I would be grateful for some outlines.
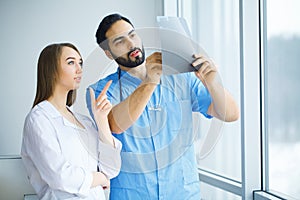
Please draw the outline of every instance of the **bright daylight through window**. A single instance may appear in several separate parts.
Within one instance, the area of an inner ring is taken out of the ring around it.
[[[299,17],[300,1],[296,0],[268,0],[266,6],[266,18],[267,32],[265,78],[265,108],[266,106],[265,117],[266,127],[268,142],[268,167],[267,172],[269,179],[267,182],[267,189],[279,195],[283,194],[293,198],[300,199],[300,187],[299,183],[300,177],[300,173],[299,169],[300,163],[300,119],[299,115],[300,105],[300,96],[299,92],[300,78],[299,80],[300,69],[299,65],[300,61],[300,22]]]

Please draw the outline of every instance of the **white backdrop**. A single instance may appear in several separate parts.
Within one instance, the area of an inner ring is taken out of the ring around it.
[[[87,65],[84,69],[84,75],[80,90],[78,91],[76,111],[87,113],[85,106],[85,100],[84,89],[91,83],[96,81],[103,73],[100,67],[105,66],[110,62],[101,51],[95,50],[97,46],[94,35],[99,23],[102,18],[108,14],[117,12],[126,16],[133,22],[136,27],[150,27],[155,26],[156,16],[163,14],[163,1],[159,0],[113,0],[109,1],[99,0],[80,1],[62,0],[45,0],[41,1],[37,0],[0,0],[0,56],[1,60],[0,75],[1,73],[0,84],[1,97],[0,104],[0,119],[1,123],[0,130],[0,199],[11,200],[22,200],[25,194],[32,194],[34,192],[28,180],[19,155],[20,151],[23,125],[25,117],[32,105],[34,99],[36,87],[36,79],[37,59],[42,49],[47,45],[54,42],[70,42],[74,44],[79,48],[84,60],[90,57],[90,53],[99,54],[100,59],[94,62],[99,63],[101,66]],[[95,63],[89,58],[88,63]]]
[[[36,87],[36,72],[38,55],[45,46],[54,42],[70,42],[76,45],[79,49],[85,60],[97,47],[94,35],[100,21],[105,15],[117,12],[126,16],[133,22],[136,27],[151,27],[155,25],[156,15],[163,15],[163,1],[159,0],[113,0],[109,1],[99,0],[85,1],[57,0],[47,1],[29,0],[25,1],[19,0],[1,0],[0,5],[0,23],[1,27],[0,38],[0,42],[1,46],[0,51],[1,60],[0,75],[1,73],[0,86],[1,90],[0,117],[1,124],[0,129],[0,156],[7,155],[19,155],[24,118],[31,108],[34,99]],[[86,112],[84,101],[85,101],[84,91],[86,86],[98,79],[101,72],[100,66],[90,66],[84,69],[84,75],[81,87],[77,97],[80,111]],[[105,58],[101,51],[98,51],[103,60],[103,65],[106,66],[109,60]]]

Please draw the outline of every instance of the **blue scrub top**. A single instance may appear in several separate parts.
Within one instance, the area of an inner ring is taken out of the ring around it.
[[[145,200],[162,199],[177,199],[200,200],[200,188],[193,142],[196,139],[193,133],[192,112],[199,112],[208,118],[212,118],[207,113],[208,108],[211,103],[211,98],[207,90],[198,78],[192,72],[161,77],[161,82],[155,90],[142,114],[134,124],[122,134],[114,134],[123,144],[121,153],[122,163],[120,174],[115,178],[111,180],[110,195],[110,199],[114,200],[127,199],[141,199]],[[94,89],[96,98],[100,93],[108,80],[114,80],[107,93],[108,98],[114,106],[126,98],[140,85],[141,80],[119,69],[116,73],[112,74],[90,86]],[[91,115],[90,96],[88,90],[86,97],[88,109]]]

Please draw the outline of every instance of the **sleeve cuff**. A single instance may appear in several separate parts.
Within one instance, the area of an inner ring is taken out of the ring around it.
[[[99,165],[99,170],[101,171],[110,179],[118,175],[121,167],[121,161],[120,152],[122,147],[122,143],[117,139],[114,137],[113,136],[115,147],[112,146],[104,143],[99,140],[99,145],[98,149],[99,155],[99,162],[98,167]]]
[[[83,183],[80,188],[79,191],[78,196],[80,196],[81,198],[85,198],[90,195],[89,194],[91,187],[93,179],[93,177],[92,173],[87,171],[83,170],[85,174],[85,177]]]

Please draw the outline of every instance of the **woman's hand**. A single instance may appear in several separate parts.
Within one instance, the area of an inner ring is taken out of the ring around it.
[[[101,185],[104,190],[107,189],[111,188],[110,187],[110,181],[107,177],[106,175],[101,172],[100,173],[102,178],[101,179]]]
[[[110,187],[110,181],[107,177],[103,172],[93,172],[93,181],[91,187],[95,187],[101,185],[104,190],[107,189],[111,188]]]
[[[109,81],[108,81],[103,89],[97,98],[96,100],[95,98],[95,94],[93,89],[89,87],[90,91],[91,103],[92,110],[95,120],[98,120],[96,119],[107,117],[108,113],[111,111],[112,107],[112,105],[108,99],[106,93],[112,82],[111,80]]]

